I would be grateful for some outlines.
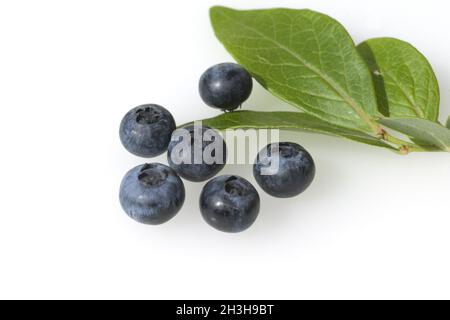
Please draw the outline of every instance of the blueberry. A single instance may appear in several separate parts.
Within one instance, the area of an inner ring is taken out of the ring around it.
[[[129,111],[122,120],[120,127],[120,138],[123,145],[128,151],[138,156],[145,157],[154,157],[166,151],[172,134],[176,127],[175,122],[170,112],[163,107],[155,104],[148,104],[139,106]]]
[[[233,110],[239,107],[250,96],[252,89],[252,80],[251,76],[244,68],[237,64],[231,63],[221,63],[213,66],[206,70],[201,77],[199,83],[199,88],[200,96],[207,105],[224,110]]]
[[[138,166],[130,170],[123,179],[120,188],[120,201],[123,209],[129,216],[139,222],[154,225],[161,224],[168,221],[175,216],[182,206],[185,198],[185,191],[183,183],[174,170],[167,166],[159,163],[151,163]]]
[[[315,164],[310,154],[301,146],[295,143],[289,142],[283,142],[278,144],[270,144],[260,151],[253,167],[253,173],[256,180],[260,187],[269,194],[275,197],[285,198],[295,196],[306,190],[313,180],[315,175]]]
[[[208,182],[204,187],[201,193],[200,200],[200,209],[203,217],[208,224],[221,231],[234,233],[243,231],[251,226],[257,218],[259,212],[260,202],[259,196],[256,190],[251,183],[239,176],[224,175],[215,178]]]
[[[204,181],[214,176],[225,166],[227,154],[226,144],[218,132],[206,126],[195,125],[191,125],[176,130],[173,134],[168,149],[168,163],[180,176],[188,180],[196,182]]]

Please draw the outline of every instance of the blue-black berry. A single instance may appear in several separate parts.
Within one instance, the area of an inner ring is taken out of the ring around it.
[[[188,180],[196,182],[204,181],[216,175],[226,165],[227,151],[225,142],[218,132],[206,126],[192,125],[175,130],[173,134],[168,149],[168,163],[180,176]]]
[[[243,231],[251,226],[258,216],[260,205],[260,199],[256,190],[251,183],[241,177],[232,175],[224,175],[215,178],[208,182],[204,187],[201,193],[200,200],[200,209],[203,217],[208,224],[221,231],[234,233]]]
[[[313,180],[315,175],[315,165],[312,157],[305,149],[296,143],[288,142],[282,142],[278,144],[270,144],[260,151],[253,167],[253,173],[256,180],[260,187],[269,194],[275,197],[285,198],[295,196],[306,190]]]
[[[183,183],[174,170],[167,166],[159,163],[151,163],[138,166],[132,169],[126,174],[121,183],[119,196],[121,205],[124,211],[132,218],[139,222],[147,224],[155,225],[163,223],[174,217],[182,207],[185,197],[185,191]]]
[[[168,110],[161,106],[154,104],[148,104],[135,107],[127,113],[122,120],[120,127],[120,138],[123,145],[128,151],[138,156],[145,157],[154,157],[166,151],[172,134],[176,127],[174,119]]]
[[[199,83],[199,92],[201,97],[206,104],[212,107],[221,109],[225,111],[230,111],[239,107],[250,96],[252,89],[252,77],[244,68],[237,64],[233,63],[222,63],[213,66],[206,70],[201,77]]]

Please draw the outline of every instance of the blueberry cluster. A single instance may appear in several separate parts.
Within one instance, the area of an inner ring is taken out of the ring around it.
[[[120,138],[123,145],[129,152],[142,157],[154,157],[167,151],[168,162],[169,166],[159,163],[144,164],[131,169],[122,180],[119,197],[122,208],[132,218],[141,223],[155,225],[167,222],[179,212],[185,200],[185,189],[181,177],[187,180],[197,182],[209,180],[202,189],[199,202],[201,214],[207,223],[218,230],[226,232],[240,232],[250,227],[259,215],[260,200],[257,190],[249,181],[236,175],[224,175],[213,178],[225,165],[227,157],[226,143],[217,131],[205,126],[191,125],[176,129],[175,121],[170,112],[163,107],[155,104],[140,105],[129,111],[122,120],[120,127]],[[284,198],[296,196],[305,190],[313,180],[315,172],[314,162],[310,154],[300,145],[290,142],[283,142],[268,145],[259,152],[253,167],[253,174],[260,187],[271,196]],[[232,111],[239,107],[249,97],[252,90],[252,78],[248,72],[239,65],[232,63],[223,63],[210,67],[201,77],[199,83],[199,92],[204,102],[209,106],[226,111]],[[202,156],[209,153],[209,157]]]

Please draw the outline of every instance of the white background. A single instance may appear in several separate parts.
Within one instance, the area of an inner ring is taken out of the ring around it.
[[[428,153],[401,156],[384,150],[330,137],[306,134],[284,134],[284,138],[299,142],[313,154],[317,164],[317,176],[312,186],[301,196],[287,200],[271,198],[260,190],[262,206],[258,220],[247,232],[231,235],[218,232],[204,223],[198,210],[198,198],[202,185],[186,182],[187,200],[182,211],[169,223],[156,227],[137,224],[122,212],[118,202],[118,187],[124,172],[146,161],[127,153],[118,140],[119,121],[127,110],[142,103],[158,103],[170,109],[179,124],[218,114],[202,103],[197,91],[198,78],[207,67],[218,62],[230,61],[230,57],[215,38],[209,24],[208,7],[218,3],[239,8],[254,8],[280,6],[313,9],[329,14],[343,23],[357,42],[375,36],[391,36],[410,41],[428,57],[439,79],[442,97],[441,120],[450,114],[450,23],[448,1],[260,1],[47,1],[17,1],[0,1],[0,298],[334,298],[450,298],[450,154]],[[289,108],[257,86],[244,108]],[[249,167],[226,167],[225,173],[239,174],[254,182]],[[165,155],[154,160],[165,163]]]

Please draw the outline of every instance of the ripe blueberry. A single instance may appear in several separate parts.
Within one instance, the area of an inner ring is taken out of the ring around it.
[[[208,182],[204,187],[201,193],[200,200],[200,209],[203,217],[208,224],[221,231],[234,233],[243,231],[251,226],[258,216],[260,204],[260,199],[256,190],[251,183],[239,176],[224,175],[215,178]]]
[[[214,176],[225,166],[227,153],[225,142],[218,132],[205,126],[195,125],[191,125],[176,130],[173,134],[168,149],[168,163],[180,176],[188,180],[196,182],[204,181]]]
[[[200,95],[204,102],[209,106],[229,111],[237,108],[250,96],[252,89],[252,80],[251,76],[244,68],[237,64],[233,63],[221,63],[213,66],[206,70],[201,77],[199,83],[199,89]]]
[[[154,157],[166,151],[172,134],[176,127],[175,122],[170,112],[163,107],[155,104],[148,104],[135,107],[127,113],[122,120],[120,127],[120,138],[123,145],[128,151],[138,156],[145,157]]]
[[[305,190],[312,183],[315,173],[315,164],[310,154],[302,147],[296,143],[288,142],[283,142],[278,144],[270,144],[260,151],[253,167],[253,173],[256,180],[260,187],[269,194],[275,197],[285,198],[296,196]],[[276,164],[278,160],[278,167]]]
[[[173,218],[182,207],[185,197],[185,191],[183,183],[174,170],[167,166],[159,163],[151,163],[138,166],[130,170],[123,179],[121,184],[119,197],[123,210],[132,218],[141,223],[154,225],[161,224]]]

